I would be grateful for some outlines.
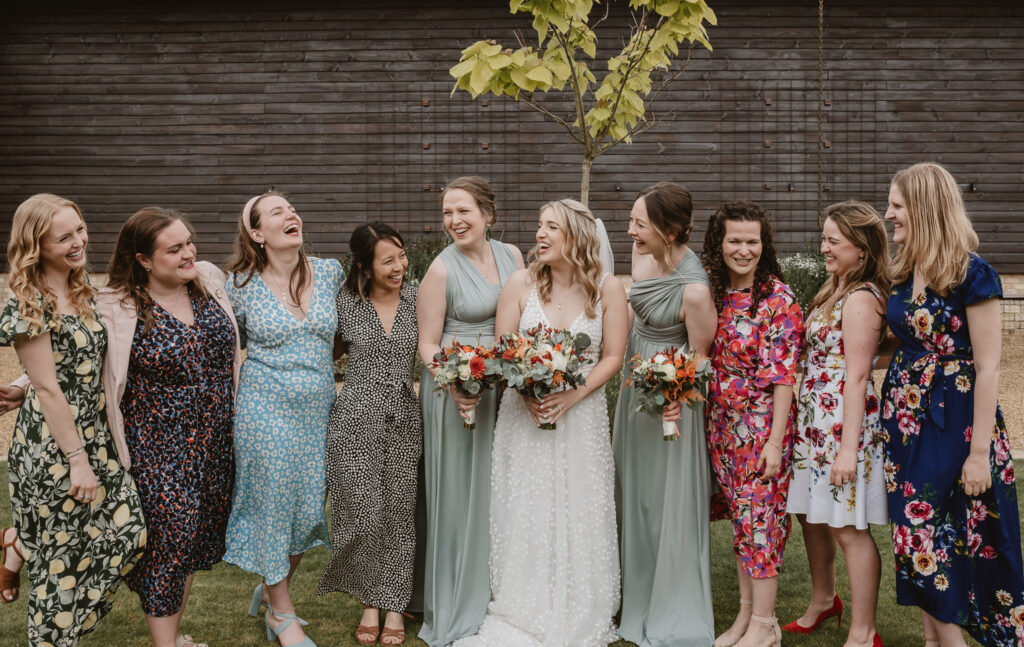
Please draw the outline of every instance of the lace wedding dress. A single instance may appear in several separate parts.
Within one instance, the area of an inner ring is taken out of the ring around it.
[[[604,390],[599,388],[560,417],[556,431],[540,430],[515,390],[505,391],[494,433],[491,483],[490,570],[492,597],[485,620],[476,634],[455,642],[456,647],[602,647],[616,639],[612,618],[618,606],[620,587],[614,500],[614,466]],[[593,320],[581,312],[569,329],[589,335],[593,343],[584,353],[596,363],[600,355],[602,336],[601,306]],[[520,320],[520,332],[540,324],[551,327],[534,288]],[[585,374],[595,365],[587,364]]]

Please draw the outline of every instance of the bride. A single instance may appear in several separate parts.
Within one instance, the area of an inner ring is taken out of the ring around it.
[[[579,647],[604,646],[616,639],[612,618],[618,606],[620,588],[614,501],[614,468],[603,385],[621,368],[628,329],[627,303],[621,282],[602,271],[601,244],[608,245],[602,226],[583,204],[565,198],[542,206],[530,268],[513,274],[501,293],[496,318],[496,336],[517,330],[524,331],[539,324],[587,334],[593,343],[584,353],[596,363],[587,365],[586,386],[558,392],[540,401],[523,397],[509,389],[504,394],[494,433],[491,486],[490,557],[491,603],[478,633],[456,642],[456,647]],[[549,432],[538,428],[540,418],[555,419],[558,429]]]

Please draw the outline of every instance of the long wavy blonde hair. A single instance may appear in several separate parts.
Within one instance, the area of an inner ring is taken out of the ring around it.
[[[600,246],[595,218],[586,206],[576,200],[565,198],[544,204],[540,210],[541,215],[545,210],[551,210],[557,223],[567,237],[562,250],[562,257],[573,266],[573,282],[581,287],[586,298],[584,310],[587,317],[594,318],[600,295],[600,285],[603,271],[600,259]],[[552,288],[551,267],[538,261],[536,244],[528,254],[530,278],[536,284],[541,301],[549,301]]]
[[[900,170],[893,177],[892,184],[898,188],[904,200],[909,223],[906,239],[896,252],[891,268],[893,283],[905,282],[915,271],[920,274],[927,285],[943,297],[965,280],[971,253],[978,249],[979,240],[967,215],[959,188],[951,174],[944,167],[932,162],[923,162]]]
[[[46,282],[41,257],[42,243],[51,229],[54,215],[63,208],[72,208],[84,222],[81,210],[74,202],[52,194],[44,193],[32,196],[19,205],[14,215],[7,252],[10,265],[9,287],[19,303],[20,317],[25,320],[30,334],[40,334],[46,327],[44,321],[48,313],[57,328],[61,326],[62,320],[60,316],[56,295]],[[84,268],[75,268],[68,273],[68,299],[81,318],[87,322],[95,321],[94,298],[95,294]]]

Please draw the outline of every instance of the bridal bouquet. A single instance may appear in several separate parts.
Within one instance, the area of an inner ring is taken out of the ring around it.
[[[488,370],[494,359],[494,348],[461,344],[453,339],[452,343],[435,354],[432,360],[432,367],[439,370],[433,379],[439,388],[453,387],[465,396],[477,396],[484,390],[492,388],[501,381],[500,374]],[[475,429],[475,406],[466,412],[465,427],[468,431]]]
[[[591,343],[590,337],[582,333],[574,335],[568,330],[537,326],[527,331],[524,335],[513,333],[504,335],[498,340],[495,350],[495,370],[508,385],[527,397],[541,399],[558,390],[577,387],[585,384],[585,378],[581,371],[582,367],[593,361],[581,354]],[[539,428],[548,430],[556,428],[556,424],[544,419]]]
[[[674,347],[656,354],[648,360],[642,360],[639,355],[630,360],[631,372],[627,382],[639,391],[635,411],[642,412],[655,417],[662,416],[666,407],[673,401],[679,401],[693,408],[704,399],[699,388],[710,380],[712,374],[710,363],[693,351],[686,353]],[[662,424],[665,441],[672,441],[679,437],[677,423],[663,420]]]

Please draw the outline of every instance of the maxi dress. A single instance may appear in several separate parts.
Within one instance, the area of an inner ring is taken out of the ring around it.
[[[312,297],[306,317],[300,320],[279,301],[257,273],[241,288],[231,274],[226,287],[240,332],[246,340],[247,357],[241,368],[234,418],[234,443],[236,474],[231,513],[227,530],[227,550],[223,560],[263,576],[270,585],[285,579],[290,567],[289,557],[327,542],[325,466],[324,462],[328,417],[336,395],[332,357],[337,320],[334,300],[345,275],[338,260],[311,258],[314,270]]]
[[[862,427],[849,432],[859,435],[856,479],[837,488],[830,483],[831,472],[843,435],[844,390],[847,371],[844,345],[842,309],[851,292],[837,301],[828,313],[817,307],[808,316],[805,327],[806,356],[803,365],[803,378],[798,398],[798,432],[794,445],[793,473],[787,506],[787,512],[806,515],[807,522],[839,528],[850,526],[863,530],[871,524],[882,525],[889,523],[883,469],[884,443],[885,435],[879,423],[879,403],[871,377],[867,379]],[[881,304],[883,297],[874,284],[866,283],[853,291],[868,290]],[[852,321],[850,325],[857,326],[860,322]]]
[[[149,305],[154,321],[148,332],[142,319],[137,320],[121,408],[125,423],[125,439],[131,455],[131,469],[143,504],[149,536],[145,554],[125,581],[139,596],[143,610],[148,616],[167,617],[181,610],[186,579],[197,570],[208,570],[221,560],[225,550],[225,532],[230,511],[234,470],[232,447],[233,379],[235,336],[233,323],[212,297],[198,298],[189,291],[195,322],[188,326],[150,298]]]
[[[404,283],[390,333],[386,333],[373,303],[344,288],[337,294],[338,340],[348,344],[348,361],[344,385],[330,413],[326,460],[331,509],[331,534],[332,554],[319,583],[317,595],[340,591],[354,594],[364,605],[396,612],[404,611],[412,593],[416,544],[415,521],[417,486],[417,470],[422,450],[422,420],[413,382],[417,349],[416,288]]]
[[[475,430],[467,431],[453,398],[435,386],[429,372],[425,368],[421,375],[421,396],[424,427],[423,461],[424,465],[425,499],[419,505],[426,510],[423,624],[418,636],[432,647],[440,647],[475,632],[484,618],[491,595],[488,572],[491,457],[493,435],[497,412],[497,391],[484,391],[475,410]],[[438,255],[446,269],[446,315],[441,341],[442,348],[456,339],[466,344],[493,344],[496,307],[502,286],[518,268],[515,256],[504,243],[492,239],[490,243],[500,278],[499,284],[490,283],[454,244],[449,246]]]
[[[967,496],[960,480],[963,465],[970,452],[974,409],[975,370],[966,307],[1003,295],[997,273],[982,259],[972,254],[965,280],[944,297],[927,287],[914,298],[912,277],[892,287],[887,310],[888,325],[899,341],[883,385],[882,424],[888,436],[884,466],[895,555],[897,600],[900,605],[918,606],[940,621],[961,624],[978,642],[989,647],[1007,647],[1024,644],[1024,593],[1019,516],[1010,446],[1001,410],[997,407],[989,458],[993,486],[980,496]]]
[[[455,647],[603,647],[616,639],[611,618],[619,606],[620,585],[614,502],[614,461],[610,443],[605,389],[597,389],[560,416],[555,430],[539,429],[517,391],[509,389],[504,392],[494,434],[491,487],[491,553],[490,564],[492,599],[478,633],[456,641]],[[595,362],[601,357],[603,315],[599,301],[594,319],[581,312],[569,328],[574,334],[586,333],[593,341],[583,354]],[[534,287],[521,317],[518,330],[523,333],[538,325],[551,326]],[[581,371],[588,375],[595,364],[587,364]]]
[[[49,431],[36,390],[30,385],[18,416],[8,457],[8,472],[13,521],[25,550],[28,585],[21,588],[28,601],[28,643],[34,647],[69,647],[91,631],[110,609],[122,575],[130,570],[142,555],[147,536],[140,499],[131,476],[119,463],[105,413],[106,402],[101,377],[108,331],[100,320],[86,321],[79,316],[44,314],[45,330],[50,333],[57,380],[70,408],[78,435],[99,485],[93,502],[79,502],[69,496],[70,480],[69,464]],[[20,317],[18,300],[13,296],[0,316],[0,345],[13,345],[16,336],[28,335],[28,323]]]
[[[615,417],[613,443],[617,469],[617,498],[620,521],[620,551],[622,575],[622,609],[618,635],[642,647],[706,647],[715,641],[711,593],[709,513],[709,466],[704,424],[704,406],[684,407],[678,426],[680,438],[673,442],[664,441],[661,420],[635,411],[637,390],[626,385],[619,394]],[[629,301],[636,315],[628,342],[623,379],[628,378],[630,357],[649,358],[671,346],[689,351],[685,324],[679,322],[684,289],[690,283],[708,285],[708,279],[696,254],[689,250],[673,272],[667,276],[637,281],[630,288]]]

